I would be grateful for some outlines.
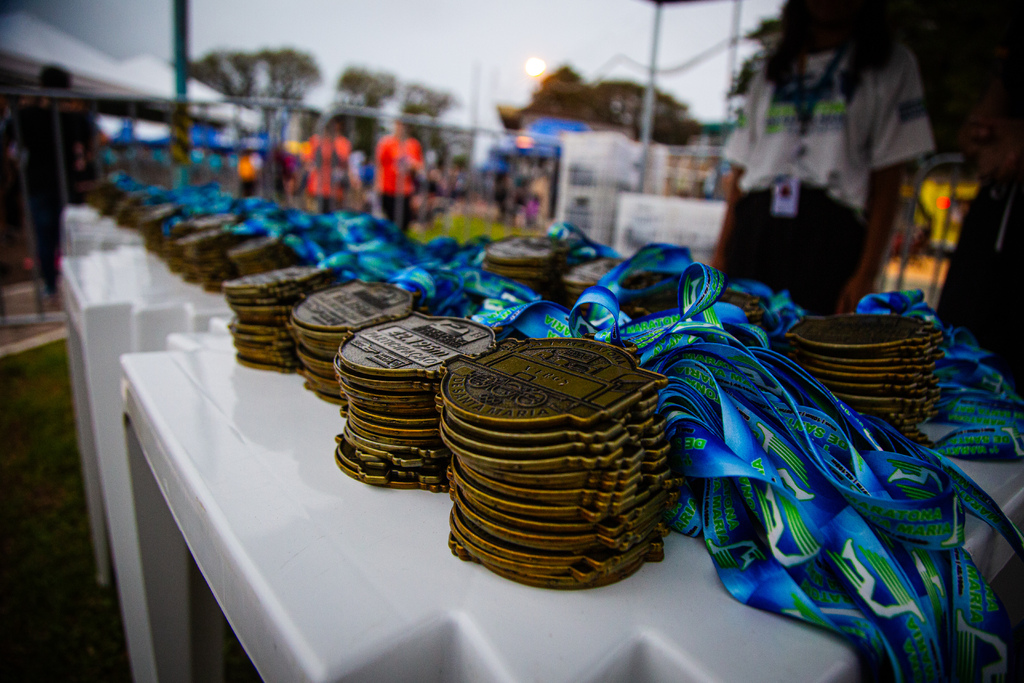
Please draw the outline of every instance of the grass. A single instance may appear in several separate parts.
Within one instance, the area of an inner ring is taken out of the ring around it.
[[[497,240],[507,236],[532,235],[542,233],[542,229],[529,229],[506,225],[500,222],[491,221],[478,216],[468,217],[464,214],[452,214],[444,216],[439,216],[421,233],[415,234],[416,238],[423,242],[427,242],[439,236],[451,236],[461,243],[486,234],[491,240]]]
[[[115,588],[96,585],[76,440],[65,348],[61,341],[0,359],[0,556],[0,681],[130,681],[130,671]],[[228,628],[225,679],[233,683],[259,680],[258,674]]]

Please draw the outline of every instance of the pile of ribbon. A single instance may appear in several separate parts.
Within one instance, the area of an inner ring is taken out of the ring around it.
[[[659,413],[667,419],[673,469],[688,478],[669,520],[673,529],[691,536],[702,535],[725,588],[740,602],[811,623],[843,635],[858,649],[866,674],[898,680],[1010,680],[1013,636],[1006,610],[963,548],[965,514],[972,514],[999,531],[1019,557],[1024,558],[1024,538],[998,505],[948,458],[962,441],[988,435],[996,447],[983,457],[1021,457],[1017,434],[1024,422],[1024,409],[996,359],[978,348],[964,331],[949,331],[939,371],[944,389],[942,419],[961,424],[933,450],[909,441],[884,421],[858,415],[772,345],[801,315],[785,298],[745,284],[769,303],[779,302],[768,333],[747,323],[736,307],[718,301],[727,284],[723,273],[689,260],[685,248],[650,244],[582,295],[571,311],[550,302],[534,302],[475,318],[502,327],[502,333],[529,336],[577,336],[588,334],[614,344],[634,347],[643,367],[667,375],[670,385],[660,394]],[[665,273],[664,286],[677,286],[678,309],[631,320],[622,313],[624,277],[638,269]],[[926,315],[919,292],[866,297],[860,312]],[[999,424],[970,422],[980,416]]]

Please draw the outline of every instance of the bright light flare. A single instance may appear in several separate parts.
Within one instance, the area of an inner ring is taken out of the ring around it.
[[[543,74],[546,69],[546,63],[541,58],[531,57],[525,63],[525,70],[528,75],[535,78]]]

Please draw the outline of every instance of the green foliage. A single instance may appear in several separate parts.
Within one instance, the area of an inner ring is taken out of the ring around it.
[[[735,75],[728,95],[732,97],[746,94],[753,78],[761,67],[767,56],[776,45],[782,34],[782,26],[780,18],[773,17],[771,18],[761,18],[758,27],[746,34],[745,39],[756,42],[758,47],[755,53],[744,59],[739,70]]]
[[[340,99],[343,103],[372,108],[379,108],[394,98],[397,93],[398,85],[398,80],[393,74],[382,71],[372,71],[366,67],[356,66],[347,67],[339,77],[336,88]]]
[[[406,114],[425,115],[434,118],[440,117],[446,112],[458,105],[457,99],[450,93],[444,91],[436,90],[425,85],[414,83],[409,83],[403,88],[402,101],[402,112]]]
[[[215,50],[208,53],[199,60],[192,61],[189,65],[189,75],[199,81],[228,97],[253,97],[258,95],[258,73],[259,61],[256,54],[238,51]]]
[[[631,81],[619,80],[586,84],[577,72],[567,65],[563,65],[542,81],[529,104],[522,112],[576,119],[592,123],[599,123],[622,128],[636,138],[640,137],[642,122],[643,99],[645,86]],[[663,91],[656,89],[655,108],[652,135],[654,141],[667,144],[682,145],[692,135],[700,131],[700,124],[690,117],[688,107]]]
[[[0,457],[0,681],[129,681],[131,678],[115,587],[98,587],[87,520],[64,342],[57,342],[0,359],[0,434],[4,435]],[[227,628],[225,648],[225,680],[229,683],[247,683],[261,680],[233,633]]]
[[[320,83],[321,77],[319,69],[314,59],[310,54],[289,48],[273,50],[266,49],[259,52],[257,56],[265,70],[266,80],[263,93],[270,98],[298,101],[302,100],[310,89]]]
[[[1012,0],[972,0],[966,3],[955,0],[889,0],[890,14],[897,39],[906,44],[917,56],[925,92],[926,103],[939,151],[957,151],[956,135],[958,130],[993,78],[996,47],[1003,38],[1017,3]]]
[[[297,101],[303,99],[308,91],[320,82],[320,70],[311,54],[288,48],[266,49],[256,52],[214,50],[189,64],[189,75],[228,97],[266,97]]]
[[[889,0],[890,20],[896,39],[906,45],[917,57],[925,93],[927,107],[939,151],[955,151],[957,131],[992,79],[995,47],[1003,38],[1016,3],[1012,0]],[[753,76],[781,33],[781,24],[778,18],[762,19],[760,26],[745,37],[759,44],[757,52],[745,61],[734,79],[730,95],[745,94]]]
[[[457,99],[450,93],[434,89],[426,85],[415,83],[409,83],[404,86],[402,94],[402,102],[401,111],[405,114],[427,116],[433,118],[437,118],[458,105]],[[432,149],[442,156],[448,148],[451,136],[440,130],[435,128],[416,125],[409,125],[409,134],[420,140],[425,149]]]
[[[76,444],[66,360],[62,341],[0,360],[0,429],[5,441],[0,464],[0,543],[3,557],[0,561],[0,677],[6,680],[117,681],[130,679],[114,588],[100,588],[95,579]]]

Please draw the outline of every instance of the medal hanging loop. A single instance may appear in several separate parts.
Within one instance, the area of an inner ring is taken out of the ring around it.
[[[802,137],[806,135],[810,127],[815,108],[820,101],[825,90],[832,83],[835,73],[847,50],[847,44],[843,44],[836,49],[835,53],[818,80],[811,88],[805,89],[804,81],[806,58],[806,53],[800,56],[800,67],[795,78],[795,88],[794,107],[799,125],[799,135]]]

